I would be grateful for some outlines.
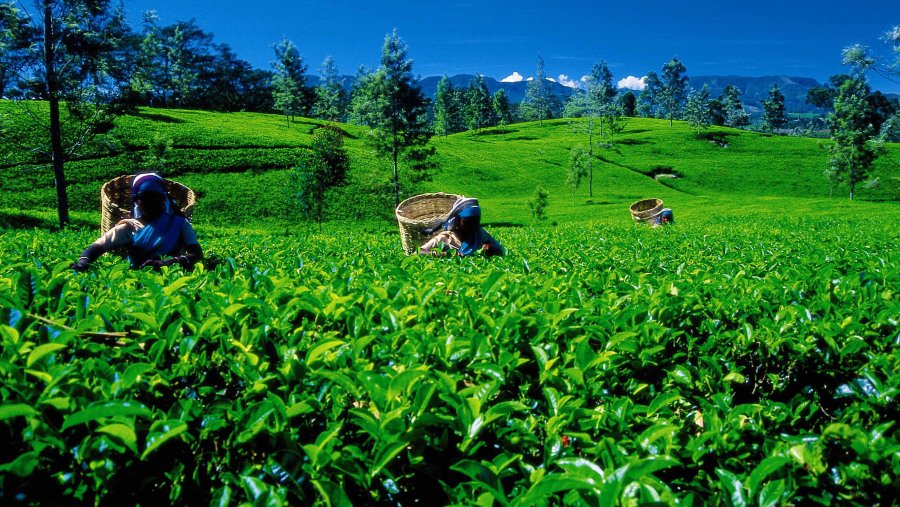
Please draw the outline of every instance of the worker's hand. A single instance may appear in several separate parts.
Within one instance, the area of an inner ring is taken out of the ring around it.
[[[89,262],[84,257],[75,262],[70,265],[70,269],[71,269],[77,272],[83,272],[87,270],[89,266]]]
[[[144,262],[140,267],[141,268],[151,267],[155,269],[159,269],[160,267],[169,265],[170,263],[167,261],[155,259],[151,259]]]

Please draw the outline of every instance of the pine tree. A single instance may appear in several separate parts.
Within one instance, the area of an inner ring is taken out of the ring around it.
[[[710,103],[708,85],[704,83],[702,89],[698,91],[692,90],[686,102],[684,116],[688,121],[692,128],[696,129],[696,134],[699,139],[701,132],[710,126],[712,118],[710,107]]]
[[[481,75],[477,74],[470,82],[466,94],[466,122],[470,130],[479,131],[483,128],[494,124],[493,106],[490,95],[485,82]]]
[[[504,89],[500,89],[493,95],[493,105],[494,113],[498,121],[498,125],[505,130],[508,125],[512,123],[512,114],[509,99]]]
[[[740,99],[741,91],[736,87],[728,84],[719,100],[722,105],[722,110],[724,114],[724,118],[723,125],[734,128],[740,128],[750,125],[749,114],[744,109]]]
[[[395,206],[400,204],[399,162],[404,158],[414,170],[426,170],[431,164],[429,159],[434,149],[425,148],[429,137],[427,126],[427,100],[412,75],[413,61],[407,57],[408,47],[400,38],[395,28],[391,35],[386,36],[382,51],[381,64],[377,72],[364,77],[353,96],[354,116],[359,123],[370,126],[369,141],[377,154],[388,159],[392,165]]]
[[[179,107],[183,108],[186,102],[196,89],[196,82],[198,78],[198,74],[192,65],[191,58],[192,54],[186,46],[185,31],[181,26],[176,26],[174,34],[167,42],[167,59],[169,67],[169,83],[173,93],[173,99],[177,100]]]
[[[653,118],[660,117],[659,114],[660,105],[663,98],[663,85],[655,71],[650,71],[644,79],[645,88],[641,92],[637,99],[636,112],[640,117],[649,118]]]
[[[463,94],[463,90],[457,89],[452,83],[447,76],[444,76],[440,82],[434,99],[433,110],[433,131],[438,135],[447,135],[464,131],[465,130]]]
[[[276,72],[273,82],[274,90],[275,108],[283,112],[288,126],[295,115],[302,113],[303,90],[305,83],[305,74],[307,67],[303,62],[302,57],[293,42],[285,38],[279,43],[274,46],[276,60],[272,64]]]
[[[547,81],[544,70],[544,61],[539,54],[536,70],[536,74],[532,80],[528,82],[527,86],[525,99],[521,105],[525,114],[529,119],[538,118],[540,127],[547,114],[551,97],[550,87]]]
[[[314,107],[314,116],[318,118],[325,119],[331,121],[342,121],[346,115],[348,100],[347,92],[343,89],[343,80],[339,79],[338,69],[332,57],[328,56],[325,60],[320,71],[322,79],[320,85],[315,88],[316,101]]]
[[[446,75],[441,80],[438,85],[433,104],[433,120],[432,129],[436,135],[445,136],[452,133],[451,125],[452,107],[452,96],[453,88],[452,84]]]
[[[762,101],[763,109],[762,121],[765,130],[769,132],[773,132],[787,123],[784,104],[785,98],[778,88],[777,83],[774,83],[772,88],[769,92],[770,99]]]

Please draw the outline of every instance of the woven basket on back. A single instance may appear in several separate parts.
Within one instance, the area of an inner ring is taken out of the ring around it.
[[[639,221],[644,221],[659,214],[663,208],[663,200],[656,198],[651,198],[638,201],[631,205],[629,209],[634,220]]]
[[[135,175],[124,175],[111,180],[103,185],[100,192],[102,209],[101,222],[101,235],[116,225],[120,220],[132,218],[131,186]],[[177,182],[166,179],[164,182],[165,190],[189,222],[192,218],[193,209],[196,203],[196,195],[193,190]]]
[[[436,226],[446,219],[455,202],[463,196],[443,193],[427,193],[411,197],[400,203],[395,212],[399,224],[403,249],[408,256],[416,253],[421,245],[431,237],[422,231]]]

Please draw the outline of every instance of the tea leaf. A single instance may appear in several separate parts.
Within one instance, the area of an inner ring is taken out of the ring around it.
[[[61,429],[64,430],[77,425],[99,420],[100,419],[118,416],[133,416],[148,417],[153,413],[143,405],[137,402],[117,401],[107,401],[98,403],[66,417]]]

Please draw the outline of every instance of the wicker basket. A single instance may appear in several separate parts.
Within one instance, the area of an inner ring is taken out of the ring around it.
[[[135,175],[124,175],[111,180],[103,185],[100,192],[102,209],[101,222],[101,235],[116,225],[120,220],[132,218],[131,186]],[[196,203],[196,195],[193,190],[177,182],[166,179],[164,182],[165,190],[189,222],[192,218],[192,214]]]
[[[631,205],[629,209],[634,220],[639,221],[645,221],[659,214],[663,209],[663,200],[656,198],[639,200]]]
[[[435,227],[446,219],[455,202],[464,196],[442,193],[428,193],[411,197],[400,203],[395,212],[399,224],[403,249],[408,256],[417,253],[420,246],[430,238],[422,231]]]

